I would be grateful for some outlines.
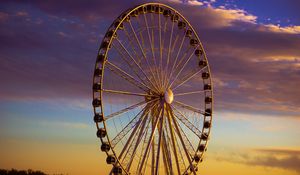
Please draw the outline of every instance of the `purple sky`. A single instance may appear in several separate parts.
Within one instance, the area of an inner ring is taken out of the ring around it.
[[[71,0],[60,1],[56,0],[34,1],[13,1],[1,1],[0,12],[0,124],[1,130],[0,141],[9,138],[29,137],[41,139],[45,136],[53,139],[60,138],[59,133],[49,134],[51,130],[39,133],[39,129],[32,131],[31,121],[37,121],[75,123],[93,126],[91,101],[92,97],[92,76],[98,48],[104,34],[111,23],[120,13],[128,8],[146,1],[112,0],[108,1],[94,0],[89,1],[79,0],[75,1]],[[191,23],[197,31],[206,51],[211,68],[215,89],[215,111],[220,114],[225,113],[242,113],[246,115],[263,116],[263,118],[274,117],[281,119],[294,119],[299,122],[300,114],[300,12],[294,7],[300,7],[299,1],[294,0],[280,1],[273,4],[266,0],[252,2],[248,1],[240,2],[234,0],[196,1],[165,0],[163,3],[169,4],[183,14]],[[70,142],[84,141],[93,143],[84,134],[75,136],[71,134]],[[19,135],[10,129],[20,125],[24,135]],[[300,146],[299,142],[291,142],[290,146]],[[64,137],[69,137],[67,132]]]
[[[8,1],[2,5],[0,14],[1,26],[0,36],[1,40],[1,77],[2,83],[0,97],[4,100],[44,99],[61,98],[89,98],[91,78],[96,52],[102,36],[112,20],[123,10],[136,4],[136,2],[106,3],[99,1],[92,1],[88,3],[81,1],[29,1],[25,2],[17,1]],[[216,110],[237,110],[250,113],[254,112],[280,115],[284,114],[296,116],[299,112],[300,96],[299,85],[299,62],[300,48],[299,29],[286,28],[284,29],[276,26],[272,28],[267,26],[272,24],[263,24],[258,22],[259,17],[239,9],[229,9],[192,5],[186,2],[184,6],[178,3],[173,5],[187,17],[198,31],[207,53],[214,77],[216,89]]]

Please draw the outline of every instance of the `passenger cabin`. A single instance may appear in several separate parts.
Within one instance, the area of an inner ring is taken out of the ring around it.
[[[191,38],[192,36],[192,30],[188,29],[186,32],[185,36]]]
[[[101,151],[106,152],[108,152],[110,150],[110,146],[107,142],[103,142],[101,146]]]
[[[199,144],[198,150],[201,152],[205,151],[205,146],[206,145],[202,144],[200,146]]]
[[[199,67],[201,68],[205,68],[203,67],[207,66],[207,62],[204,60],[200,60],[199,63]]]
[[[116,158],[112,155],[108,155],[108,157],[106,159],[107,164],[114,164],[116,162]]]
[[[205,103],[208,104],[212,102],[212,98],[210,97],[206,97],[205,99]]]
[[[103,122],[104,120],[104,118],[102,114],[96,113],[94,116],[94,122],[98,123],[99,122]]]
[[[107,133],[105,129],[103,128],[99,128],[97,131],[97,137],[100,138],[104,138],[105,137]]]
[[[186,23],[182,21],[179,21],[178,24],[178,28],[181,29],[182,29],[186,27]]]
[[[206,129],[210,127],[211,125],[210,121],[205,121],[204,124],[204,128],[206,128]]]
[[[100,107],[101,103],[101,100],[99,98],[95,98],[97,99],[94,99],[92,103],[94,107]]]
[[[102,75],[102,69],[100,68],[96,68],[94,72],[94,76],[101,77]]]
[[[203,72],[202,75],[203,80],[204,79],[208,79],[209,77],[209,73],[207,72]]]
[[[195,49],[195,55],[198,57],[202,56],[203,52],[201,49],[197,49],[196,51]]]
[[[122,168],[118,166],[114,166],[112,171],[114,175],[121,175],[122,173]]]
[[[101,84],[99,83],[94,83],[93,88],[94,92],[99,92],[101,89]]]
[[[204,86],[204,90],[211,90],[211,85],[209,84],[205,84]]]

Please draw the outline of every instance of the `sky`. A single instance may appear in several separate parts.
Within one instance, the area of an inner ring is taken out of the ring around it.
[[[96,128],[93,122],[92,99],[92,76],[98,49],[108,27],[119,14],[129,8],[147,1],[90,0],[62,1],[54,0],[34,1],[2,0],[0,7],[0,156],[0,168],[34,169],[43,171],[51,174],[60,173],[75,175],[84,174],[106,174],[111,167],[105,164],[106,155],[99,150],[100,143],[95,134]],[[211,139],[203,162],[199,167],[201,174],[209,175],[226,174],[300,175],[300,90],[300,14],[297,8],[300,6],[299,0],[246,0],[242,1],[232,0],[165,0],[160,2],[172,6],[187,18],[196,30],[204,46],[212,72],[214,87],[215,108]]]

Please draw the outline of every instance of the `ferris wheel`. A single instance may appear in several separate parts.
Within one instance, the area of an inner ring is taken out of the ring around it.
[[[94,118],[97,128],[97,136],[101,141],[100,150],[106,153],[106,163],[113,165],[110,174],[122,175],[153,174],[182,175],[191,174],[195,175],[199,172],[198,165],[203,159],[204,152],[206,151],[212,123],[212,106],[213,99],[211,75],[205,52],[198,36],[189,22],[176,10],[166,5],[159,3],[146,3],[123,12],[112,24],[105,34],[98,53],[93,78],[93,96]]]

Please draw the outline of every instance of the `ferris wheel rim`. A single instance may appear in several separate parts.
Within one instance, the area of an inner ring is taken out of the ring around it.
[[[204,59],[206,60],[207,64],[207,69],[210,76],[209,79],[209,83],[211,86],[211,88],[209,92],[212,99],[210,100],[213,100],[212,78],[211,77],[210,67],[209,67],[205,51],[196,31],[194,29],[187,19],[185,19],[183,15],[181,15],[178,11],[171,7],[167,5],[159,3],[145,3],[128,10],[122,13],[121,14],[112,24],[109,28],[105,35],[108,33],[110,28],[116,24],[116,22],[119,22],[112,34],[112,36],[114,36],[119,29],[122,24],[126,19],[129,16],[135,11],[139,8],[142,7],[150,5],[154,5],[160,7],[162,6],[171,10],[181,17],[187,24],[192,31],[193,31],[194,35],[199,42],[199,46],[200,46],[203,52]],[[116,160],[123,170],[124,170],[125,174],[128,174],[117,157],[118,156],[114,150],[113,151],[113,147],[111,147],[111,151],[112,151],[117,160]],[[103,126],[104,124],[104,128],[107,132],[107,128],[104,114],[103,113],[104,109],[103,108],[102,99],[100,103],[101,103],[100,107],[102,112],[102,116],[104,117]],[[100,80],[101,84],[102,88],[103,83],[104,71],[106,63],[102,63],[102,73],[103,73]],[[107,55],[109,51],[109,49],[105,49],[104,59],[108,58],[107,57]],[[99,94],[101,100],[102,98],[103,94],[102,94],[105,89],[101,88],[100,94]],[[111,45],[114,38],[112,37],[109,40],[108,46],[109,45]],[[108,142],[109,145],[112,145],[110,138],[106,135]],[[98,131],[100,128],[97,121],[96,121],[96,126]],[[96,61],[95,67],[95,71],[98,67],[98,61]],[[97,98],[96,97],[94,90],[93,93],[93,99]],[[204,147],[206,148],[208,143],[208,140],[207,140]],[[94,75],[93,82],[93,86],[95,83],[95,77]],[[201,152],[201,156],[202,158],[205,151]],[[98,55],[100,55],[101,47],[100,48],[98,52]],[[211,110],[213,110],[213,106],[211,101]],[[96,114],[97,112],[94,106],[94,113]],[[212,114],[210,118],[210,124],[212,121]],[[208,133],[208,137],[210,134],[210,125]],[[104,142],[102,138],[100,138],[100,139],[102,143]],[[137,94],[140,95],[150,95],[148,94]],[[104,42],[105,38],[104,36],[102,43]],[[202,128],[202,134],[203,132],[203,128]],[[105,153],[108,155],[108,152]],[[203,92],[206,93],[208,92]],[[200,146],[200,141],[199,144]]]

